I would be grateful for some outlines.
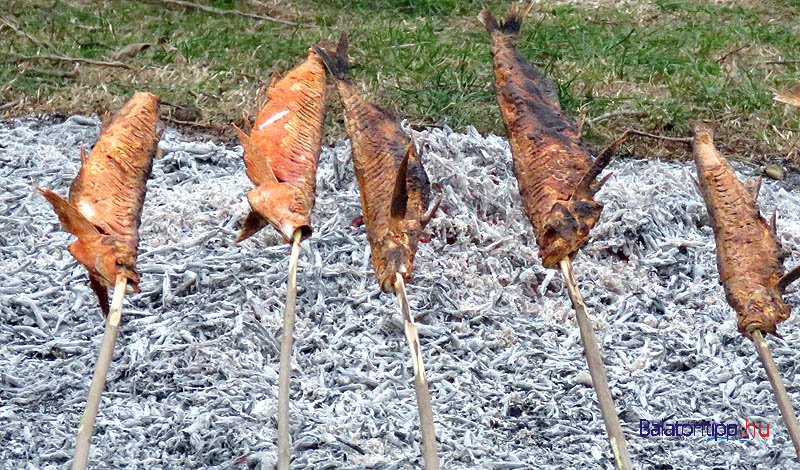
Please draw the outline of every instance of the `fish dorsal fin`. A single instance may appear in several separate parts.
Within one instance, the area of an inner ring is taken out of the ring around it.
[[[60,196],[54,192],[48,189],[43,189],[35,187],[51,204],[65,230],[80,238],[95,236],[100,236],[98,229],[84,216],[79,211]]]
[[[785,292],[788,286],[795,281],[800,278],[800,266],[797,266],[784,275],[778,282],[776,286],[781,293]]]
[[[242,113],[243,121],[243,125],[245,129],[244,129],[248,135],[252,133],[252,126],[246,113],[244,112]]]
[[[259,185],[266,183],[279,183],[266,158],[248,135],[235,125],[242,147],[243,145],[244,159],[246,166],[248,176],[254,184]]]
[[[113,117],[111,115],[108,111],[106,111],[103,116],[101,121],[100,134],[102,136],[110,126],[113,121]]]
[[[404,219],[406,215],[408,197],[407,186],[407,181],[408,163],[410,155],[413,151],[413,143],[408,146],[398,169],[392,194],[391,205],[391,210],[390,214],[393,219]]]

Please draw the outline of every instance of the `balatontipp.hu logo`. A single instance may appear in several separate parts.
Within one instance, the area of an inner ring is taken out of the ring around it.
[[[639,430],[640,437],[681,437],[704,438],[708,440],[727,440],[744,441],[753,440],[758,436],[764,438],[770,436],[769,424],[757,424],[745,422],[744,426],[736,423],[717,423],[709,421],[689,422],[674,421],[666,422],[664,420],[652,422],[646,419],[640,419]]]

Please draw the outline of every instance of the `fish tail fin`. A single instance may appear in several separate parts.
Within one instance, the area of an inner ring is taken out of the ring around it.
[[[346,32],[342,32],[337,47],[334,58],[325,49],[318,45],[312,44],[312,48],[322,59],[328,69],[336,79],[347,81],[350,79],[350,68],[348,56],[348,36]]]
[[[481,19],[489,34],[493,36],[497,34],[504,36],[508,36],[514,39],[518,36],[524,18],[530,11],[533,5],[533,0],[528,0],[516,4],[511,8],[503,21],[498,21],[491,12],[487,10],[483,10],[481,14]]]

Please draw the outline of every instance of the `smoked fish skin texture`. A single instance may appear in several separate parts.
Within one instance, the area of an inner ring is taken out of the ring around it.
[[[309,50],[308,58],[267,89],[267,101],[259,111],[249,138],[252,144],[245,142],[247,137],[241,130],[239,135],[245,149],[244,157],[249,178],[257,186],[246,195],[252,208],[237,242],[247,238],[269,223],[282,234],[286,242],[291,242],[295,230],[301,230],[302,238],[310,236],[312,231],[310,219],[314,203],[317,165],[321,149],[321,140],[326,102],[326,73],[324,64],[314,50]]]
[[[386,111],[363,100],[355,90],[349,74],[346,35],[343,34],[334,58],[316,46],[333,76],[344,109],[346,129],[351,141],[355,175],[359,185],[366,232],[371,249],[373,266],[379,285],[384,292],[394,293],[395,274],[400,273],[406,283],[410,280],[419,237],[423,230],[423,218],[430,199],[430,183],[417,152],[412,138],[403,131],[396,119]],[[406,159],[404,211],[401,217],[391,213],[398,175],[402,174],[404,159]]]
[[[50,190],[39,190],[51,203],[65,229],[79,238],[68,247],[71,254],[89,270],[90,284],[97,295],[104,313],[108,311],[107,288],[113,288],[118,274],[126,276],[130,291],[138,291],[139,276],[136,271],[136,256],[139,239],[138,232],[146,188],[159,138],[157,131],[159,98],[151,93],[137,92],[113,118],[103,123],[99,140],[85,161],[70,188],[69,203]]]
[[[760,213],[753,194],[739,181],[729,163],[715,148],[713,142],[713,130],[705,123],[695,123],[693,151],[697,167],[699,186],[709,213],[717,247],[717,265],[728,302],[737,314],[739,332],[750,338],[755,330],[777,335],[776,325],[790,317],[790,307],[784,303],[778,283],[784,273],[780,242]]]
[[[592,159],[575,126],[563,113],[554,84],[542,74],[519,53],[515,45],[523,17],[518,8],[512,8],[505,20],[499,23],[486,9],[481,16],[490,35],[497,99],[507,132],[512,153],[515,172],[525,210],[533,226],[543,264],[547,268],[557,268],[560,260],[566,257],[572,257],[585,242],[591,230],[599,218],[603,205],[593,199],[597,186],[593,190],[581,188],[581,183],[592,166]]]

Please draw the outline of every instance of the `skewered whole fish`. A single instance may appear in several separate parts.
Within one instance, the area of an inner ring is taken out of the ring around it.
[[[248,192],[247,196],[251,209],[237,242],[246,239],[270,223],[290,242],[295,231],[300,229],[302,238],[310,236],[312,232],[310,218],[314,203],[316,170],[321,147],[321,138],[325,109],[326,84],[325,79],[325,67],[317,54],[311,49],[307,59],[286,74],[282,79],[270,85],[267,91],[267,101],[258,114],[255,124],[249,136],[239,129],[237,134],[243,146],[248,178],[257,186]]]
[[[79,238],[69,246],[70,253],[89,270],[90,285],[97,296],[104,315],[108,315],[109,307],[108,287],[113,288],[118,275],[126,277],[129,292],[138,292],[139,277],[136,271],[136,253],[139,239],[138,230],[146,188],[159,138],[157,130],[159,98],[153,94],[137,92],[113,119],[108,119],[103,123],[99,140],[87,158],[82,148],[81,157],[82,166],[70,189],[68,202],[50,189],[36,188],[52,205],[64,229]]]
[[[507,131],[513,157],[515,173],[526,212],[533,225],[543,265],[549,268],[557,268],[560,260],[574,255],[583,244],[600,216],[603,204],[594,200],[594,195],[607,180],[594,181],[611,158],[611,147],[593,162],[575,126],[563,113],[554,84],[541,73],[518,52],[516,44],[522,21],[532,5],[528,2],[527,9],[513,7],[501,23],[487,9],[482,12],[481,18],[491,38],[497,98]]]
[[[372,263],[382,291],[394,293],[395,273],[400,273],[406,283],[410,277],[419,237],[438,207],[438,203],[426,214],[425,209],[430,203],[429,180],[418,155],[413,141],[388,112],[363,100],[356,92],[349,74],[348,48],[347,35],[343,32],[334,57],[318,46],[312,46],[321,57],[333,76],[345,111],[345,125],[351,139],[355,173],[359,184],[365,225],[372,252]]]
[[[783,262],[784,254],[777,236],[774,215],[771,228],[760,214],[756,202],[760,181],[745,186],[739,181],[730,165],[713,145],[713,130],[706,123],[694,123],[694,155],[697,167],[700,191],[707,206],[716,240],[718,269],[728,302],[737,313],[739,332],[750,338],[755,330],[777,335],[776,325],[789,317],[790,308],[781,298],[788,285],[800,276],[800,266],[784,276]]]

